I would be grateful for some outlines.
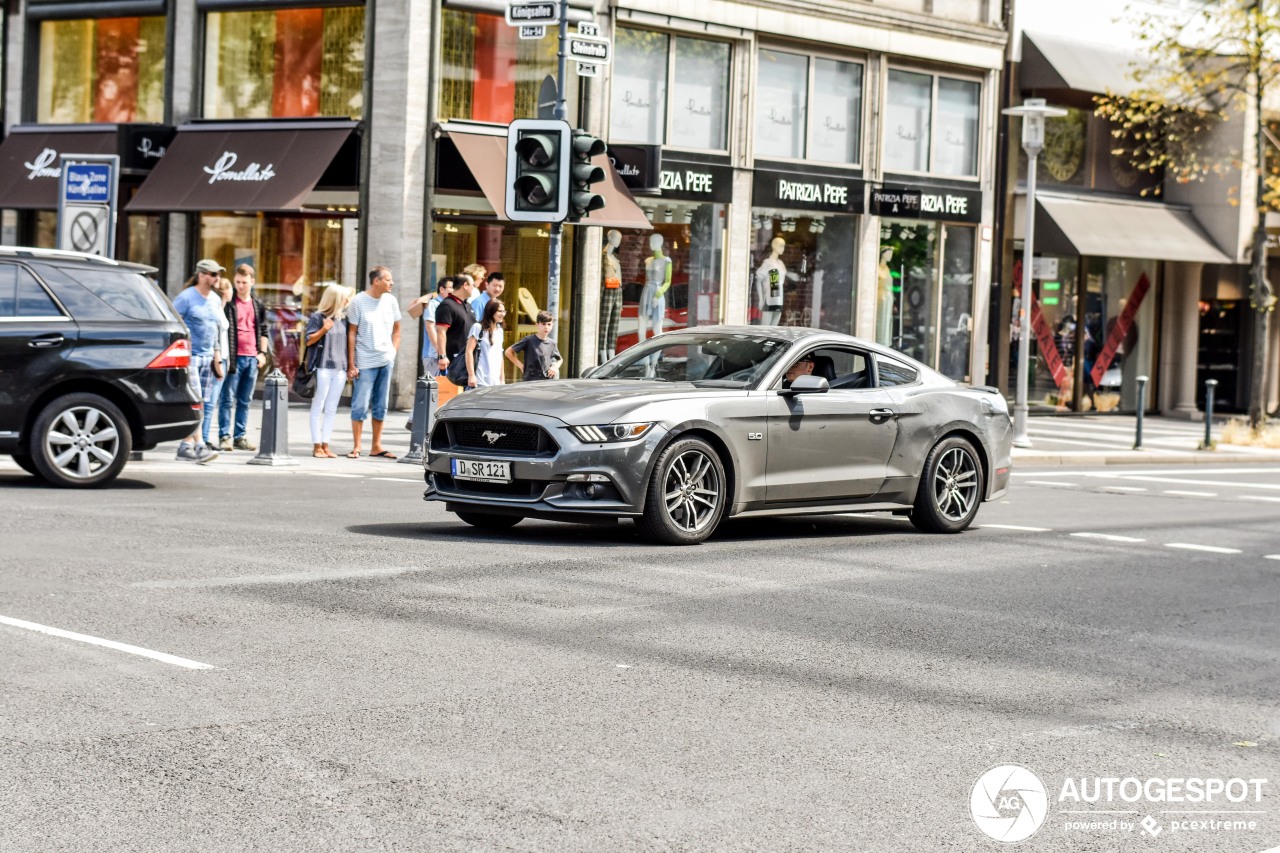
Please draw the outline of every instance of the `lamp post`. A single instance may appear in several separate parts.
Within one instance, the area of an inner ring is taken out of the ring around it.
[[[1019,317],[1019,346],[1014,414],[1014,430],[1013,445],[1019,447],[1031,447],[1031,442],[1027,434],[1030,312],[1032,269],[1034,254],[1034,232],[1037,159],[1044,143],[1044,126],[1047,117],[1059,117],[1067,115],[1066,109],[1047,106],[1045,100],[1040,98],[1026,98],[1021,106],[1002,110],[1002,114],[1022,117],[1022,146],[1028,157],[1026,188],[1026,217],[1022,269],[1021,302]]]

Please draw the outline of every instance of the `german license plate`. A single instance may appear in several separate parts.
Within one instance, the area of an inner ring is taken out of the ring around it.
[[[451,464],[452,476],[456,479],[475,481],[501,483],[511,483],[510,463],[505,461],[494,461],[451,458]]]

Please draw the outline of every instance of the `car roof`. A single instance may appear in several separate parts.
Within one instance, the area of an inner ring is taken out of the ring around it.
[[[67,250],[0,245],[0,257],[7,257],[59,261],[68,261],[117,268],[150,274],[157,271],[156,267],[124,261],[120,261],[100,256]]]
[[[770,326],[754,325],[740,326],[719,325],[715,326],[699,326],[665,332],[668,336],[684,333],[739,334],[760,335],[805,346],[826,344],[839,345],[854,345],[908,364],[930,376],[942,377],[935,370],[903,353],[868,340],[838,332],[800,326]]]

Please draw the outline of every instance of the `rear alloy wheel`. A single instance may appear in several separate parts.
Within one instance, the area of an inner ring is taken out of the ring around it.
[[[460,511],[456,513],[459,519],[468,524],[477,528],[496,531],[511,528],[523,520],[524,516],[514,515],[494,514],[466,511]]]
[[[976,516],[983,494],[983,475],[980,462],[971,442],[959,437],[950,437],[941,442],[932,449],[926,459],[910,519],[915,527],[921,531],[935,533],[958,533],[967,528]]]
[[[725,473],[718,455],[712,447],[700,439],[692,438],[674,442],[663,451],[656,464],[649,484],[644,515],[637,521],[643,533],[649,538],[665,544],[688,545],[701,543],[715,530],[724,513],[726,498]]]
[[[72,393],[56,399],[46,406],[36,419],[30,442],[33,463],[40,475],[52,485],[68,488],[100,487],[116,478],[126,462],[131,449],[131,434],[127,420],[119,409],[109,401],[97,395],[88,393]]]

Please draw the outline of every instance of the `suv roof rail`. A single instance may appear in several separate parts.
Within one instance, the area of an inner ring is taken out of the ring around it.
[[[55,258],[103,263],[107,265],[118,266],[122,265],[120,261],[96,255],[68,250],[0,245],[0,255],[23,257],[32,257]]]

